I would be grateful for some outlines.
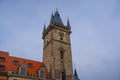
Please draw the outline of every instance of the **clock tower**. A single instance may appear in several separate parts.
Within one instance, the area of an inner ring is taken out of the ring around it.
[[[62,21],[58,11],[57,11],[53,14],[52,12],[50,23],[47,27],[47,29],[44,25],[43,33],[43,37],[42,37],[44,42],[43,51],[43,61],[50,75],[50,79],[61,80],[73,80],[73,72],[72,61],[71,46],[70,37],[71,31],[71,27],[68,19],[67,21],[67,25],[65,26]]]

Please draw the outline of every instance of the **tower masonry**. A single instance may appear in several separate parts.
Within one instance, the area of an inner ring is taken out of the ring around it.
[[[58,11],[55,12],[55,13],[51,15],[51,18],[50,23],[47,27],[47,29],[45,25],[44,27],[43,32],[43,37],[42,37],[44,42],[43,49],[43,61],[45,65],[46,66],[49,73],[50,73],[50,77],[51,79],[60,80],[73,80],[73,72],[72,61],[71,44],[70,40],[71,28],[69,21],[68,19],[67,21],[67,25],[65,26],[62,21]]]

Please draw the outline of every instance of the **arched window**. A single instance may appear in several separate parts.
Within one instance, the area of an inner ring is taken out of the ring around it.
[[[23,64],[19,67],[19,74],[22,75],[26,76],[27,72],[27,65]]]
[[[26,68],[23,68],[21,67],[20,75],[25,75],[26,73]]]
[[[39,78],[44,79],[42,78],[46,78],[46,67],[43,65],[42,65],[39,70],[38,72]]]
[[[62,80],[66,80],[66,74],[65,69],[62,73]]]
[[[40,71],[40,78],[45,78],[45,71]]]

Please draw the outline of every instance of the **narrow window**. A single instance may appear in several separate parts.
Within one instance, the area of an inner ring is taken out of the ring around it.
[[[66,72],[64,70],[62,73],[62,80],[66,80]]]
[[[62,51],[60,51],[60,58],[63,59],[64,57],[64,52]]]
[[[4,70],[5,68],[5,66],[4,65],[0,65],[0,70]]]
[[[5,60],[5,58],[1,57],[0,58],[0,62],[4,62]]]

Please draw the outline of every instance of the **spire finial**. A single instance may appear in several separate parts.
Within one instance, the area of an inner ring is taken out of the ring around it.
[[[58,10],[58,8],[56,8],[56,13]]]

